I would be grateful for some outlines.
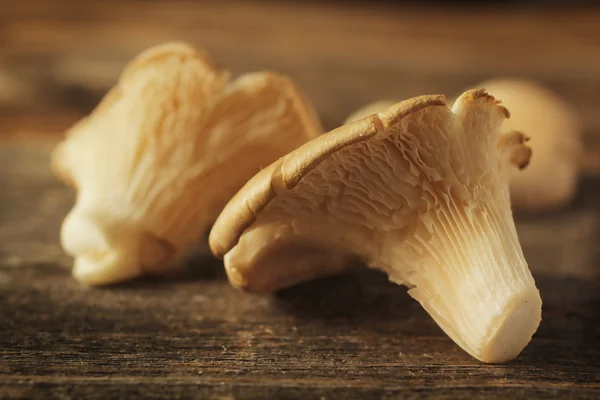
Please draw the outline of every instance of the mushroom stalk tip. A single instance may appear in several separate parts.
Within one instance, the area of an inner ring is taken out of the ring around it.
[[[493,202],[486,203],[482,201],[467,212],[454,206],[442,207],[439,211],[439,220],[418,230],[414,236],[396,249],[393,242],[385,242],[383,254],[387,255],[388,265],[382,267],[394,280],[406,282],[411,288],[408,293],[421,304],[437,323],[457,344],[474,357],[484,362],[492,363],[508,361],[516,357],[530,341],[541,320],[541,300],[540,295],[520,249],[512,218],[498,209]]]
[[[510,298],[505,308],[506,312],[498,317],[492,322],[493,330],[490,334],[487,343],[482,346],[481,351],[475,357],[484,362],[489,363],[501,363],[515,359],[530,341],[533,335],[536,331],[541,321],[541,311],[542,303],[539,291],[534,287],[530,287],[525,291]]]
[[[67,216],[61,228],[61,243],[66,252],[75,258],[73,273],[74,277],[81,283],[92,285],[106,285],[123,281],[137,277],[146,273],[161,273],[162,263],[173,255],[175,249],[167,242],[147,232],[135,221],[130,221],[126,218],[108,214],[96,213],[87,209],[80,203]]]

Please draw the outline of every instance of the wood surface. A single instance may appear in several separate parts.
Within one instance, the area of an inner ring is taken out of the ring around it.
[[[324,399],[385,398],[600,399],[600,181],[594,166],[600,152],[600,8],[570,9],[514,6],[497,10],[412,8],[377,3],[343,2],[119,1],[0,1],[0,399],[76,399],[143,398],[252,399],[275,398]],[[171,39],[185,39],[206,48],[217,61],[237,74],[258,69],[275,69],[292,75],[314,101],[326,127],[335,127],[354,108],[379,98],[402,98],[425,93],[443,93],[450,96],[480,80],[499,75],[523,76],[543,82],[575,105],[584,120],[588,164],[575,201],[563,209],[540,215],[516,215],[522,246],[544,299],[543,320],[537,335],[517,360],[504,365],[483,365],[458,348],[405,291],[377,272],[368,270],[303,284],[271,296],[249,295],[229,287],[220,262],[200,254],[188,260],[187,276],[173,281],[147,279],[103,289],[83,288],[70,277],[70,260],[59,246],[59,225],[74,201],[74,193],[59,183],[47,169],[49,151],[67,126],[90,110],[115,81],[124,63],[145,47]]]

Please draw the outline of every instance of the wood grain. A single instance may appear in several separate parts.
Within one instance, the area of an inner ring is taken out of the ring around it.
[[[425,399],[485,399],[596,399],[600,397],[600,185],[593,167],[581,180],[576,201],[559,211],[538,215],[516,215],[517,227],[524,251],[544,298],[543,321],[532,342],[518,359],[505,365],[482,365],[460,350],[406,293],[406,289],[388,282],[382,274],[367,270],[304,284],[272,296],[253,296],[229,287],[221,264],[207,255],[190,256],[184,278],[166,281],[146,279],[110,288],[96,289],[81,287],[70,276],[70,262],[59,246],[59,225],[71,206],[75,195],[53,178],[47,166],[49,152],[63,130],[91,109],[117,78],[125,63],[142,49],[165,40],[182,39],[203,47],[220,63],[236,73],[271,68],[292,75],[314,101],[327,129],[338,125],[348,113],[371,100],[437,93],[452,95],[490,76],[511,75],[539,80],[573,103],[584,119],[588,165],[600,164],[600,9],[546,8],[519,5],[499,9],[410,7],[379,3],[341,2],[137,1],[0,0],[0,398],[20,399],[139,398],[255,399],[274,398],[327,399]]]
[[[596,399],[600,392],[600,281],[598,277],[598,227],[600,191],[597,180],[582,182],[579,197],[571,208],[547,215],[517,217],[523,248],[544,299],[543,322],[532,343],[515,362],[497,366],[480,364],[458,348],[407,293],[405,288],[389,283],[382,274],[366,270],[343,276],[307,283],[272,296],[257,296],[239,292],[228,285],[221,264],[207,255],[189,258],[186,276],[174,281],[143,280],[101,290],[82,287],[69,276],[70,261],[60,249],[57,237],[61,221],[72,204],[74,194],[55,180],[47,169],[48,153],[54,141],[32,141],[28,138],[0,141],[0,183],[5,189],[0,197],[0,397],[23,398],[199,398],[259,399],[264,398],[430,398],[455,399],[475,396],[496,399],[525,398],[549,398]]]

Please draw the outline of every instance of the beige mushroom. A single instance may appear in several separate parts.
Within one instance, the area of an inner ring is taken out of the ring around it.
[[[582,154],[581,124],[575,110],[554,92],[534,82],[516,79],[495,79],[479,83],[476,87],[482,88],[502,102],[511,112],[511,117],[506,126],[526,132],[531,139],[529,145],[533,151],[532,161],[525,171],[511,173],[511,201],[515,209],[541,211],[559,208],[572,200],[576,194]]]
[[[206,54],[184,43],[168,43],[144,51],[125,68],[116,87],[111,90],[93,112],[70,129],[66,139],[58,145],[52,156],[51,165],[57,176],[77,190],[76,204],[63,223],[61,237],[63,248],[75,258],[73,274],[81,282],[92,285],[107,284],[125,280],[147,273],[169,273],[173,266],[169,262],[206,232],[226,203],[250,177],[277,158],[318,135],[321,131],[313,110],[289,78],[271,72],[249,73],[229,83],[227,73],[215,67]]]
[[[493,79],[479,83],[475,87],[484,89],[511,111],[511,118],[506,122],[505,129],[514,128],[527,133],[531,140],[528,144],[532,149],[534,154],[527,169],[523,171],[512,170],[510,188],[512,205],[515,210],[543,211],[559,208],[572,200],[576,193],[580,169],[587,165],[582,165],[584,155],[582,150],[581,121],[572,107],[552,91],[534,82],[520,79]],[[383,100],[368,104],[350,115],[345,122],[350,122],[386,109],[392,102]]]
[[[389,108],[394,105],[398,101],[386,100],[380,100],[369,103],[353,112],[345,119],[344,124],[357,121],[371,115],[376,114]]]
[[[209,241],[214,254],[223,258],[230,282],[235,286],[253,292],[272,291],[339,270],[337,261],[354,256],[364,260],[369,266],[384,271],[392,281],[409,286],[409,294],[420,302],[441,328],[469,354],[484,362],[503,362],[516,357],[531,339],[541,320],[541,300],[518,241],[509,201],[508,178],[511,164],[525,167],[531,153],[521,132],[500,129],[509,112],[481,89],[462,94],[450,111],[443,96],[423,96],[398,103],[383,112],[343,126],[307,143],[254,176],[227,205],[211,230]],[[326,259],[336,261],[329,269]]]

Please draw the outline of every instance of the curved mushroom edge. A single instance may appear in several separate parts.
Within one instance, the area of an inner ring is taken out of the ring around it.
[[[267,83],[273,83],[291,103],[291,109],[295,110],[298,114],[303,131],[308,134],[311,139],[319,136],[324,132],[319,118],[314,106],[309,99],[292,78],[287,75],[271,70],[263,70],[261,71],[245,73],[229,83],[228,88],[234,90],[236,87],[245,82],[258,79],[264,81],[263,87],[268,87]]]
[[[292,189],[311,171],[333,154],[347,146],[369,140],[379,133],[385,132],[398,124],[407,116],[429,107],[447,106],[445,95],[425,95],[405,100],[395,104],[382,113],[372,115],[337,128],[316,138],[276,161],[262,170],[247,182],[228,203],[215,222],[209,236],[210,249],[216,257],[221,258],[236,245],[244,231],[255,221],[258,214],[280,193]],[[477,99],[487,96],[494,99],[482,90],[473,90],[470,98]]]
[[[222,71],[205,51],[190,44],[182,41],[172,41],[151,47],[141,52],[131,61],[126,65],[119,79],[120,83],[124,82],[131,78],[137,71],[162,59],[167,57],[178,56],[184,59],[193,59],[201,61],[203,63],[207,73],[217,73]]]
[[[371,115],[376,114],[387,109],[398,102],[397,100],[382,99],[366,104],[349,114],[344,120],[343,124],[346,124],[357,121]]]
[[[65,133],[65,137],[50,154],[50,168],[53,174],[67,186],[77,189],[77,185],[70,171],[71,167],[68,161],[69,148],[68,147],[69,139],[84,133],[96,118],[100,118],[122,97],[122,86],[132,79],[135,73],[163,58],[167,57],[178,56],[184,59],[195,59],[202,63],[208,75],[221,75],[221,80],[228,80],[229,73],[219,68],[208,55],[205,51],[183,41],[172,41],[148,48],[140,53],[129,62],[125,66],[119,77],[117,84],[108,91],[93,110],[86,116],[74,123]]]

